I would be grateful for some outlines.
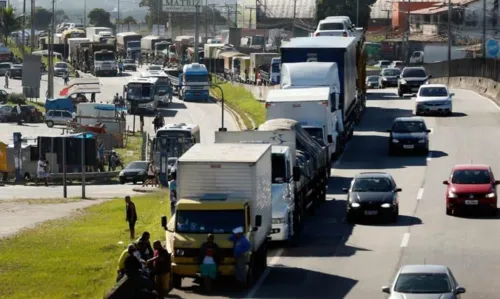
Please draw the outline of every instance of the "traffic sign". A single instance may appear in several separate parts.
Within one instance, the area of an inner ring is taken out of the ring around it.
[[[162,0],[166,2],[163,6],[165,12],[176,13],[192,13],[196,12],[196,6],[200,6],[200,8],[203,4],[204,3],[200,0]]]
[[[497,58],[498,54],[500,50],[500,47],[497,40],[493,39],[491,39],[487,41],[486,46],[487,58]]]

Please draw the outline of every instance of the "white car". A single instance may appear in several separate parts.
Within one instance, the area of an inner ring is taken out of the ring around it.
[[[446,115],[452,115],[452,98],[454,95],[453,93],[449,93],[447,86],[443,84],[427,84],[421,86],[417,94],[416,101],[416,105],[415,114],[418,115],[436,113]]]
[[[353,37],[352,31],[344,20],[340,19],[326,19],[320,21],[316,30],[313,36],[336,36]]]
[[[162,71],[163,67],[160,65],[152,65],[148,67],[147,66],[147,71]]]

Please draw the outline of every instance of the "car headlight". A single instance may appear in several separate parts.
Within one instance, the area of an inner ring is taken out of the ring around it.
[[[122,170],[119,174],[119,176],[124,176],[124,172]]]
[[[448,198],[457,198],[457,196],[454,192],[450,191],[448,193]]]
[[[405,85],[407,84],[407,81],[403,79],[401,79],[400,82],[400,84]]]
[[[353,208],[357,208],[361,206],[360,205],[359,203],[351,203],[351,207]]]
[[[392,142],[395,143],[399,143],[399,140],[397,139],[393,139]]]
[[[383,77],[382,79],[383,81],[387,81],[387,78]]]
[[[496,197],[496,193],[494,192],[490,192],[492,193],[489,193],[484,197],[488,198],[492,198]]]
[[[285,218],[273,218],[272,220],[272,224],[281,224],[285,223]]]
[[[385,203],[380,206],[383,208],[390,208],[392,205],[389,203]]]
[[[175,256],[183,256],[185,254],[184,250],[180,249],[176,249],[175,252]]]
[[[420,143],[425,143],[426,141],[426,139],[421,139],[417,142]]]

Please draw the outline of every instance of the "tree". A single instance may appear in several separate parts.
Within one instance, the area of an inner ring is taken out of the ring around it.
[[[0,10],[0,28],[4,36],[4,41],[6,46],[8,43],[8,38],[13,31],[20,29],[21,25],[20,21],[14,9],[10,4],[9,6]]]
[[[36,7],[35,10],[34,21],[34,25],[35,29],[40,30],[44,30],[48,28],[51,22],[52,14],[51,12],[50,12],[46,9],[42,7]]]
[[[356,9],[357,1],[359,1],[359,24],[355,24],[357,28],[358,27],[367,27],[371,11],[370,5],[374,4],[377,0],[317,0],[317,15],[316,17],[318,21],[323,19],[329,16],[349,16],[354,24],[356,22]]]
[[[55,13],[55,22],[58,23],[62,22],[69,21],[69,17],[66,14],[64,10],[56,10]]]
[[[119,22],[122,24],[137,24],[136,20],[131,16],[128,16]]]
[[[113,26],[110,20],[110,13],[101,8],[96,8],[89,12],[88,17],[90,23],[95,26],[100,27],[113,27]]]

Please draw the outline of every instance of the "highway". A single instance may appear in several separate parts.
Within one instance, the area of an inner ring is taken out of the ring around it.
[[[452,269],[457,279],[468,291],[463,298],[497,298],[497,275],[500,263],[497,258],[498,250],[493,240],[500,234],[499,219],[454,217],[445,215],[445,187],[441,182],[447,179],[453,165],[463,163],[487,163],[500,177],[500,166],[495,149],[500,137],[500,109],[489,100],[471,91],[454,89],[454,115],[450,117],[426,117],[426,123],[432,131],[430,138],[431,151],[428,157],[409,156],[389,157],[387,153],[387,130],[395,117],[413,115],[414,100],[396,98],[395,89],[374,90],[369,98],[365,115],[346,151],[332,169],[333,175],[329,185],[329,200],[308,221],[297,246],[283,250],[272,250],[268,261],[270,266],[262,279],[246,294],[218,289],[211,298],[353,298],[388,298],[379,288],[390,283],[399,267],[404,264],[425,263],[445,264]],[[403,189],[400,195],[400,217],[397,224],[386,224],[372,221],[354,225],[345,224],[345,196],[340,190],[348,186],[353,176],[364,171],[386,171],[393,175],[399,187]],[[202,298],[197,289],[188,284],[184,290],[174,290],[172,294],[184,298]]]

